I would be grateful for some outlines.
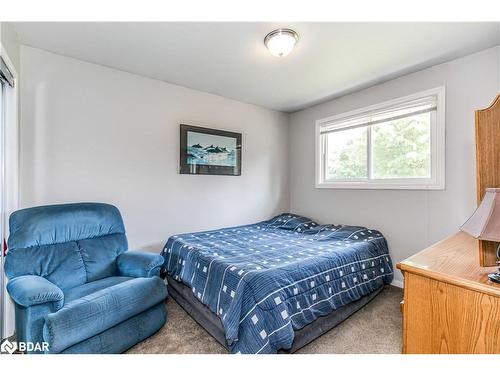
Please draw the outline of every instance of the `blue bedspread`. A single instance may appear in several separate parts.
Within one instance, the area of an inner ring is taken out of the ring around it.
[[[291,214],[282,214],[270,220],[250,225],[204,232],[176,235],[169,238],[162,252],[165,259],[164,270],[175,279],[191,287],[195,296],[221,318],[230,348],[232,353],[275,353],[280,349],[289,349],[293,343],[294,331],[346,304],[359,299],[393,280],[393,271],[386,241],[380,232],[362,227],[335,225],[320,225],[309,219]]]

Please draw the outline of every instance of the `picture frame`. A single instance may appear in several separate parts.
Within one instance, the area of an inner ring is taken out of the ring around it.
[[[231,176],[241,176],[241,160],[242,134],[233,132],[184,124],[180,124],[180,174],[228,175]]]

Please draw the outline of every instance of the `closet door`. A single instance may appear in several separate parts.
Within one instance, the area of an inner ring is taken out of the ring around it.
[[[18,136],[19,131],[18,126],[18,89],[16,84],[17,78],[17,74],[12,64],[5,54],[0,59],[0,336],[3,338],[10,336],[14,333],[14,310],[13,305],[5,290],[6,282],[3,267],[6,253],[5,242],[8,235],[8,217],[10,213],[17,209],[18,191],[18,145],[19,141]],[[0,52],[4,53],[2,48]]]
[[[5,125],[6,124],[5,117],[5,109],[4,96],[5,86],[4,81],[0,80],[0,242],[1,240],[0,247],[0,339],[4,339],[4,328],[5,302],[4,298],[5,288],[5,281],[3,268],[4,260],[4,243],[6,231],[5,222],[6,211],[5,208],[5,194],[6,190],[5,177],[5,136],[6,132]]]

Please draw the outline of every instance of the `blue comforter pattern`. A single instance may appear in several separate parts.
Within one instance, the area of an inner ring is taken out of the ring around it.
[[[221,319],[230,348],[232,353],[275,353],[280,349],[289,349],[293,343],[294,331],[331,312],[376,290],[383,285],[392,282],[393,271],[386,241],[380,232],[363,227],[339,225],[320,225],[309,219],[292,214],[282,214],[270,220],[250,225],[204,232],[176,235],[169,238],[162,252],[165,259],[164,271],[177,280],[189,286],[196,297]]]

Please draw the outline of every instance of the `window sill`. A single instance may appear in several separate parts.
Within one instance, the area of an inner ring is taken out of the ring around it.
[[[353,189],[362,190],[445,190],[445,183],[427,184],[415,184],[407,183],[403,184],[393,183],[379,183],[341,182],[337,183],[331,182],[324,182],[320,183],[316,183],[314,188],[325,189],[345,189],[349,190]]]

